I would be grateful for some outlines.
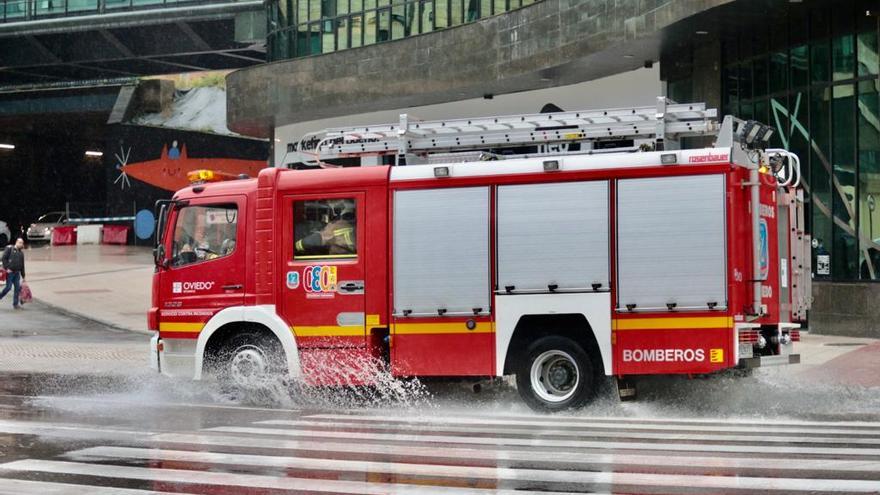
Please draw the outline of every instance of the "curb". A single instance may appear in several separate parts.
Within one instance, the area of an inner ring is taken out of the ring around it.
[[[153,335],[155,332],[148,330],[141,330],[124,327],[114,323],[77,312],[68,309],[54,304],[49,303],[42,299],[34,297],[34,301],[39,303],[56,311],[67,316],[73,317],[99,324],[113,329],[119,331],[139,334],[144,335]]]

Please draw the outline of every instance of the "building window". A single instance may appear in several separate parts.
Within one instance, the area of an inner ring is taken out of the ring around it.
[[[860,33],[857,38],[858,76],[864,76],[877,75],[879,71],[878,62],[878,56],[880,56],[880,51],[878,51],[878,39],[876,30]]]
[[[836,81],[848,80],[854,78],[855,58],[855,52],[852,35],[846,35],[834,39],[832,45],[833,75],[833,80]]]
[[[722,106],[724,111],[740,117],[760,120],[776,128],[772,145],[789,149],[801,156],[807,210],[807,228],[814,241],[812,253],[814,278],[844,281],[859,280],[880,280],[880,211],[875,203],[880,199],[880,68],[876,18],[864,16],[864,9],[842,5],[831,8],[792,5],[788,9],[789,29],[773,31],[768,42],[757,35],[723,43]],[[685,92],[670,82],[670,91]]]
[[[817,268],[815,274],[820,277],[830,277],[831,272],[823,269],[826,258],[830,268],[830,258],[833,244],[832,235],[831,168],[830,155],[830,107],[829,88],[820,88],[811,92],[810,101],[810,127],[811,151],[809,162],[812,178],[812,216],[812,236],[818,242],[813,254],[814,258],[813,266]]]
[[[880,83],[876,79],[859,83],[858,107],[858,162],[859,166],[858,183],[859,238],[860,242],[859,261],[859,277],[864,280],[880,280],[880,211],[877,207],[877,203],[880,199],[880,121],[878,117],[880,113]]]
[[[832,200],[834,220],[833,225],[833,248],[832,265],[835,269],[835,277],[855,280],[858,276],[858,248],[855,235],[856,230],[855,219],[855,113],[854,85],[850,84],[834,86],[832,90],[832,157],[833,167]]]
[[[308,56],[394,40],[477,21],[482,18],[503,13],[533,3],[532,0],[270,0],[266,3],[269,32],[267,40],[269,61]]]

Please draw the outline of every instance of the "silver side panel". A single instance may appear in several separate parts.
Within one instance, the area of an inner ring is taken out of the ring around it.
[[[794,320],[803,322],[807,321],[807,312],[810,308],[812,303],[811,278],[812,269],[811,264],[811,236],[805,232],[805,215],[804,192],[801,188],[794,193],[790,193],[792,210],[791,217],[790,244],[792,248],[791,266],[792,290],[792,315]]]
[[[600,283],[604,289],[609,289],[609,194],[607,181],[582,182],[507,186],[499,186],[497,199],[498,271],[499,290],[512,286],[518,291],[548,290],[548,285],[557,285],[559,289],[589,289],[593,283]]]
[[[629,304],[636,304],[635,310],[666,309],[667,304],[674,303],[679,310],[694,309],[706,309],[709,303],[717,303],[717,308],[726,308],[725,195],[724,177],[720,175],[619,180],[618,185],[617,234],[618,308],[624,308]]]
[[[477,307],[482,314],[490,312],[489,235],[489,187],[470,187],[426,190],[396,191],[394,195],[394,237],[393,241],[394,271],[394,311],[397,316],[409,311],[411,316],[436,316],[442,308],[447,315],[472,314]]]
[[[797,257],[794,252],[790,252],[790,246],[796,253],[797,247],[790,244],[793,208],[789,194],[781,190],[777,190],[776,194],[777,200],[777,232],[779,267],[779,314],[777,318],[779,322],[790,322],[793,310],[792,299],[792,290],[790,278],[793,268],[793,260]]]

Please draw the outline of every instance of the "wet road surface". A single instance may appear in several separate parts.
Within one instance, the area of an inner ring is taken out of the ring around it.
[[[880,493],[880,422],[643,417],[638,408],[618,410],[627,415],[602,415],[603,409],[553,416],[529,413],[502,392],[488,402],[465,403],[467,395],[419,401],[382,408],[361,406],[356,399],[337,397],[337,407],[302,398],[298,402],[261,406],[224,397],[207,386],[194,386],[154,377],[9,374],[0,376],[0,494],[140,494],[153,492],[213,494],[338,493],[356,494],[407,493],[425,494],[543,492],[600,493]]]
[[[790,371],[765,371],[747,379],[675,380],[647,390],[640,402],[620,404],[607,390],[585,411],[553,416],[534,414],[522,407],[512,390],[503,386],[475,395],[462,386],[385,382],[386,391],[304,392],[233,398],[219,393],[210,385],[164,379],[124,356],[116,367],[89,374],[60,369],[46,372],[0,370],[0,493],[132,495],[151,493],[228,494],[327,493],[366,494],[468,494],[528,492],[605,493],[880,493],[880,393],[874,389],[826,388],[796,381]],[[0,350],[9,340],[46,348],[73,343],[93,352],[114,344],[140,349],[144,336],[120,333],[46,310],[46,315],[15,320],[14,331],[0,329]],[[1,368],[8,356],[0,355]]]

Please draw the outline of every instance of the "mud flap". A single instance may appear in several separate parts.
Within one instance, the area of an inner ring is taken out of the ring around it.
[[[621,401],[629,401],[637,399],[637,392],[634,380],[619,377],[615,379],[616,385],[617,383],[618,394]]]
[[[154,335],[153,335],[150,341],[150,369],[156,372],[161,372],[160,354],[159,347],[160,341],[158,332]]]

